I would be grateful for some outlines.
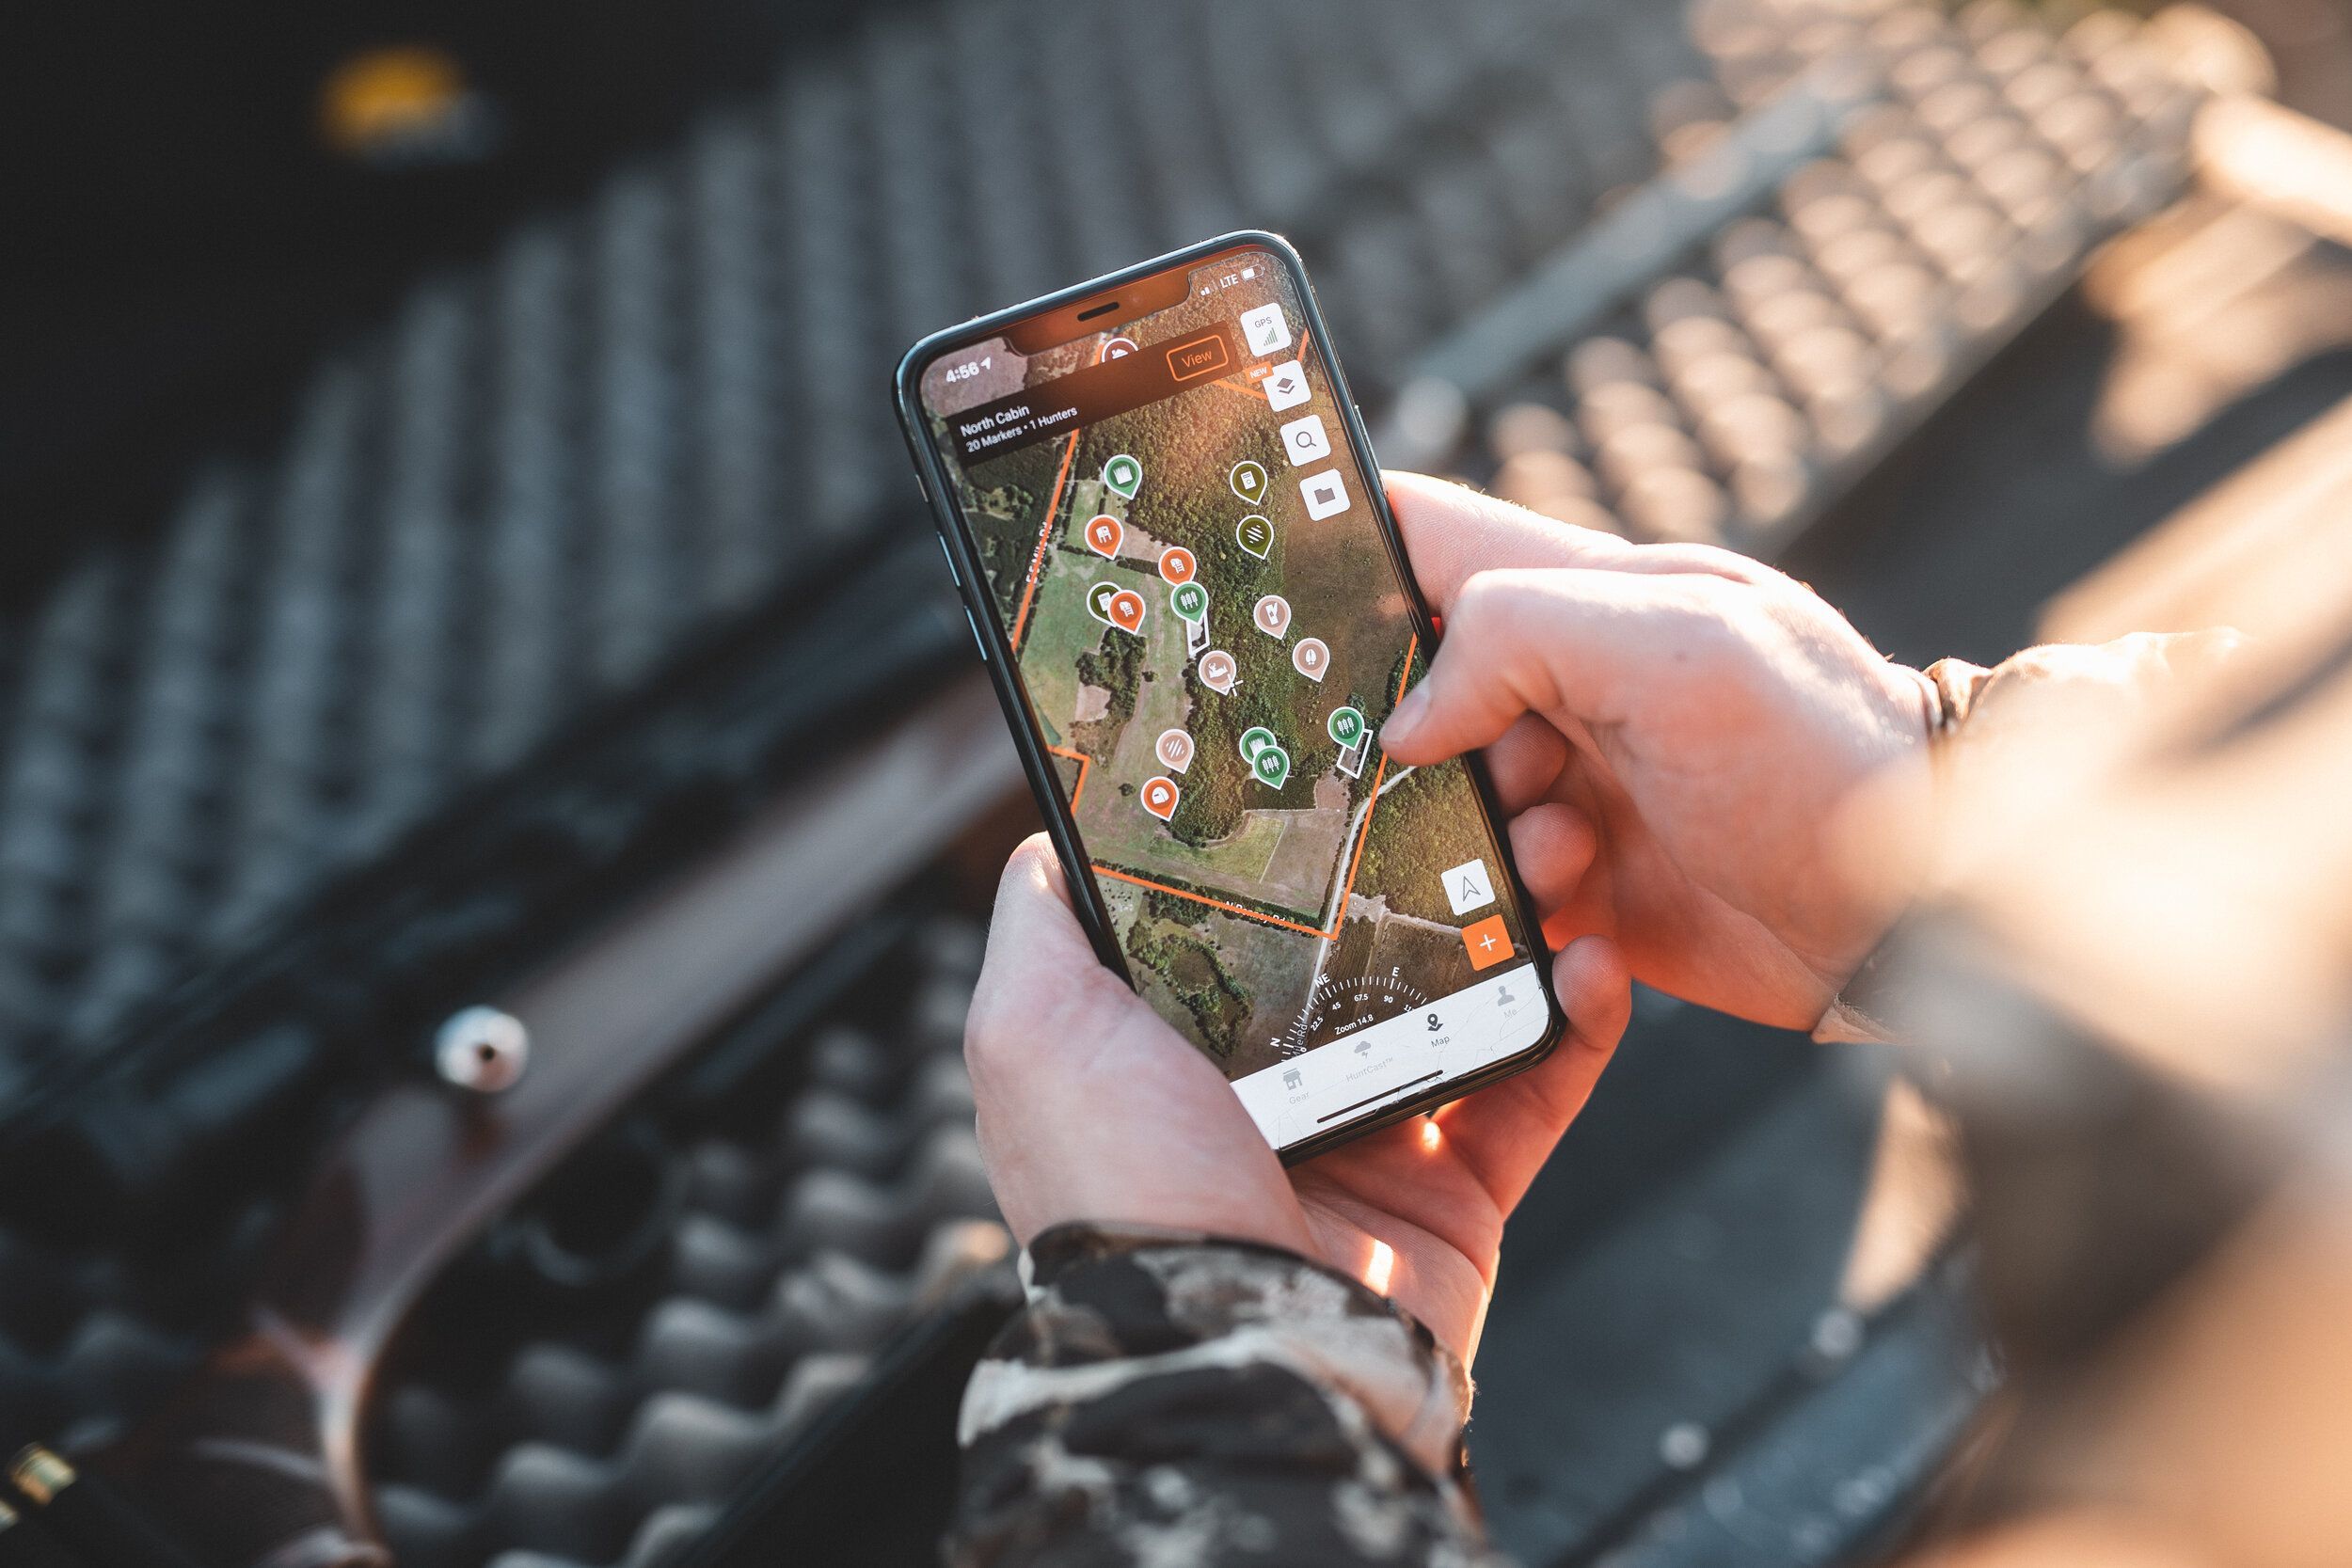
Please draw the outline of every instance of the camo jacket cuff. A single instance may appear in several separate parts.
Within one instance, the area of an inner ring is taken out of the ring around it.
[[[1409,1316],[1345,1275],[1279,1248],[1183,1231],[1063,1225],[1036,1238],[1022,1261],[1029,1304],[998,1337],[968,1385],[960,1423],[966,1468],[948,1559],[956,1564],[1263,1560],[1290,1562],[1489,1564],[1460,1457],[1470,1386],[1460,1363]]]

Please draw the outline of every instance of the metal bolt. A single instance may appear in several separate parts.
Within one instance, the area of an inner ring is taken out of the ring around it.
[[[1810,1338],[1811,1349],[1824,1361],[1838,1362],[1848,1359],[1861,1348],[1865,1335],[1863,1323],[1855,1313],[1841,1307],[1832,1307],[1816,1320]]]
[[[1672,1468],[1685,1470],[1693,1468],[1704,1461],[1710,1448],[1709,1435],[1704,1427],[1692,1422],[1681,1422],[1671,1425],[1661,1436],[1659,1447],[1661,1458]]]
[[[447,1020],[437,1034],[435,1063],[441,1079],[453,1085],[484,1096],[502,1093],[521,1078],[529,1060],[529,1034],[519,1019],[491,1006],[478,1006],[463,1009]]]

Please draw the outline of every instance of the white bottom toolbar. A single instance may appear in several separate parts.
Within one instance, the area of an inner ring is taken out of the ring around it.
[[[1235,1091],[1272,1146],[1282,1149],[1394,1100],[1420,1093],[1528,1048],[1541,1037],[1549,1010],[1533,964],[1522,964],[1409,1013],[1393,1017],[1232,1082]]]

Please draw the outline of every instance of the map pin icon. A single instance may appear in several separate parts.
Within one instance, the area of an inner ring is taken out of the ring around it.
[[[1262,726],[1252,726],[1238,738],[1238,751],[1243,760],[1254,767],[1258,756],[1265,748],[1279,745],[1279,738],[1271,730]]]
[[[1170,608],[1184,622],[1197,624],[1204,619],[1208,604],[1207,591],[1198,582],[1187,581],[1177,585],[1170,593]]]
[[[1273,526],[1263,515],[1251,515],[1241,519],[1236,528],[1237,544],[1248,553],[1261,560],[1267,558],[1273,538]]]
[[[1320,683],[1327,673],[1329,653],[1327,645],[1320,639],[1309,638],[1301,641],[1294,647],[1293,657],[1295,668],[1303,675]]]
[[[1166,581],[1174,586],[1191,582],[1197,574],[1197,562],[1191,551],[1182,546],[1170,546],[1162,552],[1158,564],[1160,574]]]
[[[1237,668],[1234,658],[1230,653],[1220,649],[1212,649],[1202,654],[1199,661],[1198,670],[1202,683],[1221,694],[1230,693],[1235,684]]]
[[[1115,581],[1104,580],[1091,585],[1086,596],[1086,602],[1090,614],[1106,624],[1111,624],[1110,600],[1120,591]]]
[[[1112,594],[1107,607],[1111,623],[1119,628],[1131,633],[1139,633],[1146,613],[1146,604],[1142,597],[1132,590],[1120,590]]]
[[[1334,710],[1327,719],[1327,729],[1333,741],[1343,749],[1353,747],[1365,731],[1366,721],[1364,715],[1354,706],[1343,706]]]
[[[1254,505],[1262,501],[1266,492],[1267,481],[1264,468],[1255,461],[1243,461],[1232,467],[1229,475],[1229,483],[1235,493],[1245,500]]]
[[[1172,728],[1162,732],[1155,744],[1155,753],[1164,766],[1178,773],[1188,772],[1189,765],[1195,753],[1195,744],[1188,733],[1182,729]]]
[[[1285,784],[1292,766],[1290,756],[1284,749],[1278,745],[1269,745],[1260,750],[1253,763],[1253,769],[1260,780],[1279,791]]]
[[[1253,623],[1263,632],[1278,639],[1282,636],[1291,621],[1291,608],[1285,599],[1279,595],[1270,594],[1261,597],[1253,610]]]
[[[1092,518],[1086,526],[1085,536],[1089,548],[1106,558],[1116,558],[1123,536],[1123,527],[1118,518],[1103,514]]]
[[[1175,812],[1180,797],[1180,790],[1172,781],[1163,776],[1156,776],[1145,782],[1140,792],[1141,801],[1145,810],[1151,815],[1164,821],[1170,819]]]
[[[1141,466],[1132,455],[1115,454],[1105,462],[1102,476],[1104,486],[1124,499],[1132,499],[1139,487],[1142,475]]]

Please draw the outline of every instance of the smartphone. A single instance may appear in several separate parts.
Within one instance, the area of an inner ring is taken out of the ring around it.
[[[1564,1031],[1540,932],[1509,856],[1491,790],[1475,758],[1415,769],[1391,763],[1377,736],[1395,702],[1424,669],[1435,637],[1301,261],[1277,235],[1230,234],[927,338],[905,356],[896,379],[898,412],[952,571],[1098,955],[1222,1069],[1271,1145],[1293,1161],[1445,1102],[1541,1060]]]

